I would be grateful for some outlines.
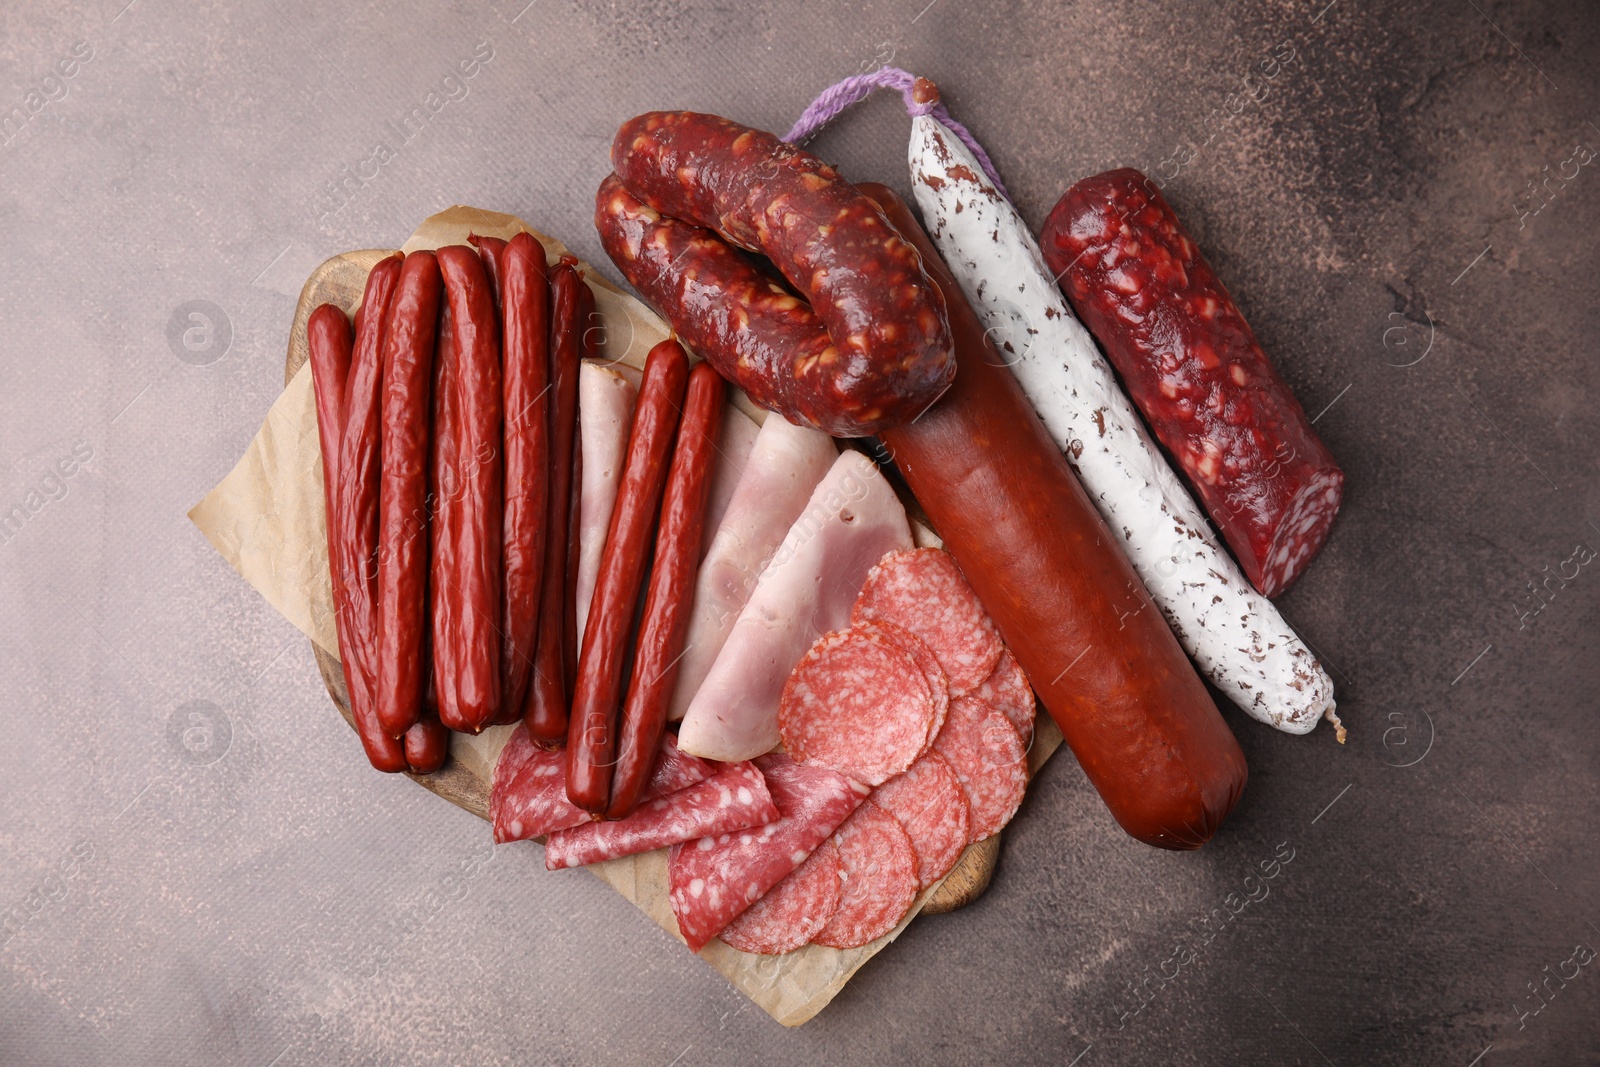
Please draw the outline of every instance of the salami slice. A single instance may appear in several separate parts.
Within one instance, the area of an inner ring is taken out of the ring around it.
[[[824,841],[803,864],[732,921],[719,936],[728,945],[742,952],[776,955],[802,947],[824,928],[838,907],[841,891],[841,861],[838,849],[829,841]]]
[[[895,777],[873,792],[871,800],[894,816],[905,830],[913,849],[919,890],[929,887],[952,869],[968,843],[968,805],[956,773],[942,756],[934,751],[922,756],[904,773]]]
[[[863,620],[851,628],[876,631],[911,654],[920,667],[930,686],[934,711],[922,752],[926,752],[930,749],[946,718],[949,701],[949,681],[936,656],[923,640],[904,628],[881,620]]]
[[[969,695],[952,699],[949,714],[934,749],[946,759],[955,772],[967,801],[969,818],[968,833],[969,843],[984,840],[1004,827],[1020,805],[1027,785],[1025,750],[1019,734],[1001,711]]]
[[[704,837],[762,826],[780,817],[759,770],[747,761],[726,765],[710,778],[644,803],[623,819],[588,823],[551,833],[545,847],[546,868],[556,870],[642,853]]]
[[[1031,748],[1036,716],[1036,698],[1025,673],[1009,649],[1005,649],[991,674],[970,694],[1000,710],[1018,731],[1025,749]]]
[[[491,787],[490,816],[496,843],[529,839],[592,821],[593,815],[571,804],[565,793],[565,750],[546,750],[534,744],[523,728],[512,730],[496,764]],[[712,776],[722,765],[681,752],[671,734],[666,735],[644,796],[654,798],[676,792]]]
[[[893,553],[883,558],[869,573],[853,612],[853,620],[877,619],[893,623],[919,636],[932,650],[947,675],[952,697],[972,690],[992,671],[1003,647],[992,621],[948,552],[937,548],[920,548]]]
[[[798,763],[782,753],[770,753],[755,760],[781,817],[759,828],[707,837],[674,846],[669,861],[669,898],[681,932],[691,949],[697,952],[733,920],[805,861],[866,798],[867,788],[841,774],[818,765]]]
[[[778,727],[786,751],[798,761],[819,763],[869,785],[878,785],[909,767],[926,746],[938,710],[929,681],[913,654],[881,632],[865,628],[830,632],[821,637],[798,663],[785,685],[779,708]]]
[[[840,949],[860,947],[891,931],[902,920],[915,898],[918,886],[915,855],[906,831],[892,814],[870,801],[858,808],[833,836],[841,858],[841,891],[838,907],[823,929],[813,938],[813,943]]]

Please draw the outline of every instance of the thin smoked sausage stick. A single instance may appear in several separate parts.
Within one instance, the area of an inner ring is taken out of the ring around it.
[[[569,723],[566,784],[568,799],[576,806],[598,814],[607,810],[616,751],[618,717],[627,645],[673,449],[689,370],[688,356],[677,342],[669,339],[654,346],[647,357],[625,463],[587,619]]]

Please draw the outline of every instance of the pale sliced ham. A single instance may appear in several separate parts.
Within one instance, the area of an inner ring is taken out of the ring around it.
[[[837,448],[825,432],[796,426],[777,414],[770,414],[762,425],[719,524],[706,528],[715,529],[698,573],[691,616],[670,710],[671,719],[681,719],[707,676],[737,618],[751,596],[759,578],[837,456]]]
[[[771,750],[779,741],[777,714],[783,687],[797,662],[824,632],[845,628],[868,572],[885,554],[912,546],[906,513],[890,486],[869,458],[849,450],[839,456],[817,487],[761,576],[685,716],[678,741],[684,751],[710,759],[731,761],[751,758]]]
[[[624,462],[638,388],[632,381],[607,366],[585,360],[579,373],[579,424],[581,455],[581,474],[578,525],[578,560],[575,591],[578,635],[583,633]]]
[[[761,427],[731,403],[725,412],[717,444],[717,458],[706,506],[702,552],[709,548],[742,480]]]

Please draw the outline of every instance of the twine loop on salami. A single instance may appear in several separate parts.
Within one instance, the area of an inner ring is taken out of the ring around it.
[[[782,140],[795,145],[811,136],[849,107],[864,100],[877,88],[899,90],[911,117],[931,115],[948,128],[974,153],[984,172],[1000,194],[1009,200],[1009,195],[986,151],[966,127],[952,117],[940,99],[938,91],[931,81],[915,76],[900,68],[886,67],[869,73],[850,76],[823,90],[806,109]]]

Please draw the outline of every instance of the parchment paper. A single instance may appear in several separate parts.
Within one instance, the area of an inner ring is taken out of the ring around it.
[[[323,650],[338,656],[328,565],[320,451],[309,366],[302,366],[270,409],[261,428],[234,469],[188,514],[192,521],[247,582]],[[814,945],[777,957],[744,954],[714,940],[698,954],[782,1025],[796,1026],[818,1014],[862,965],[897,937],[937,887],[920,894],[910,913],[892,932],[862,948],[842,951]],[[647,307],[580,263],[604,326],[597,357],[641,369],[648,350],[671,332]],[[402,247],[405,252],[465,242],[469,233],[508,238],[524,230],[542,242],[552,263],[568,252],[561,242],[537,232],[513,216],[458,205],[428,218]],[[668,897],[666,850],[589,866],[590,870],[666,930],[680,937]],[[510,727],[499,727],[475,737],[454,734],[450,756],[487,782]],[[1035,771],[1061,742],[1049,716],[1041,716],[1030,756],[1030,772]],[[733,389],[742,416],[760,421],[766,414]]]

